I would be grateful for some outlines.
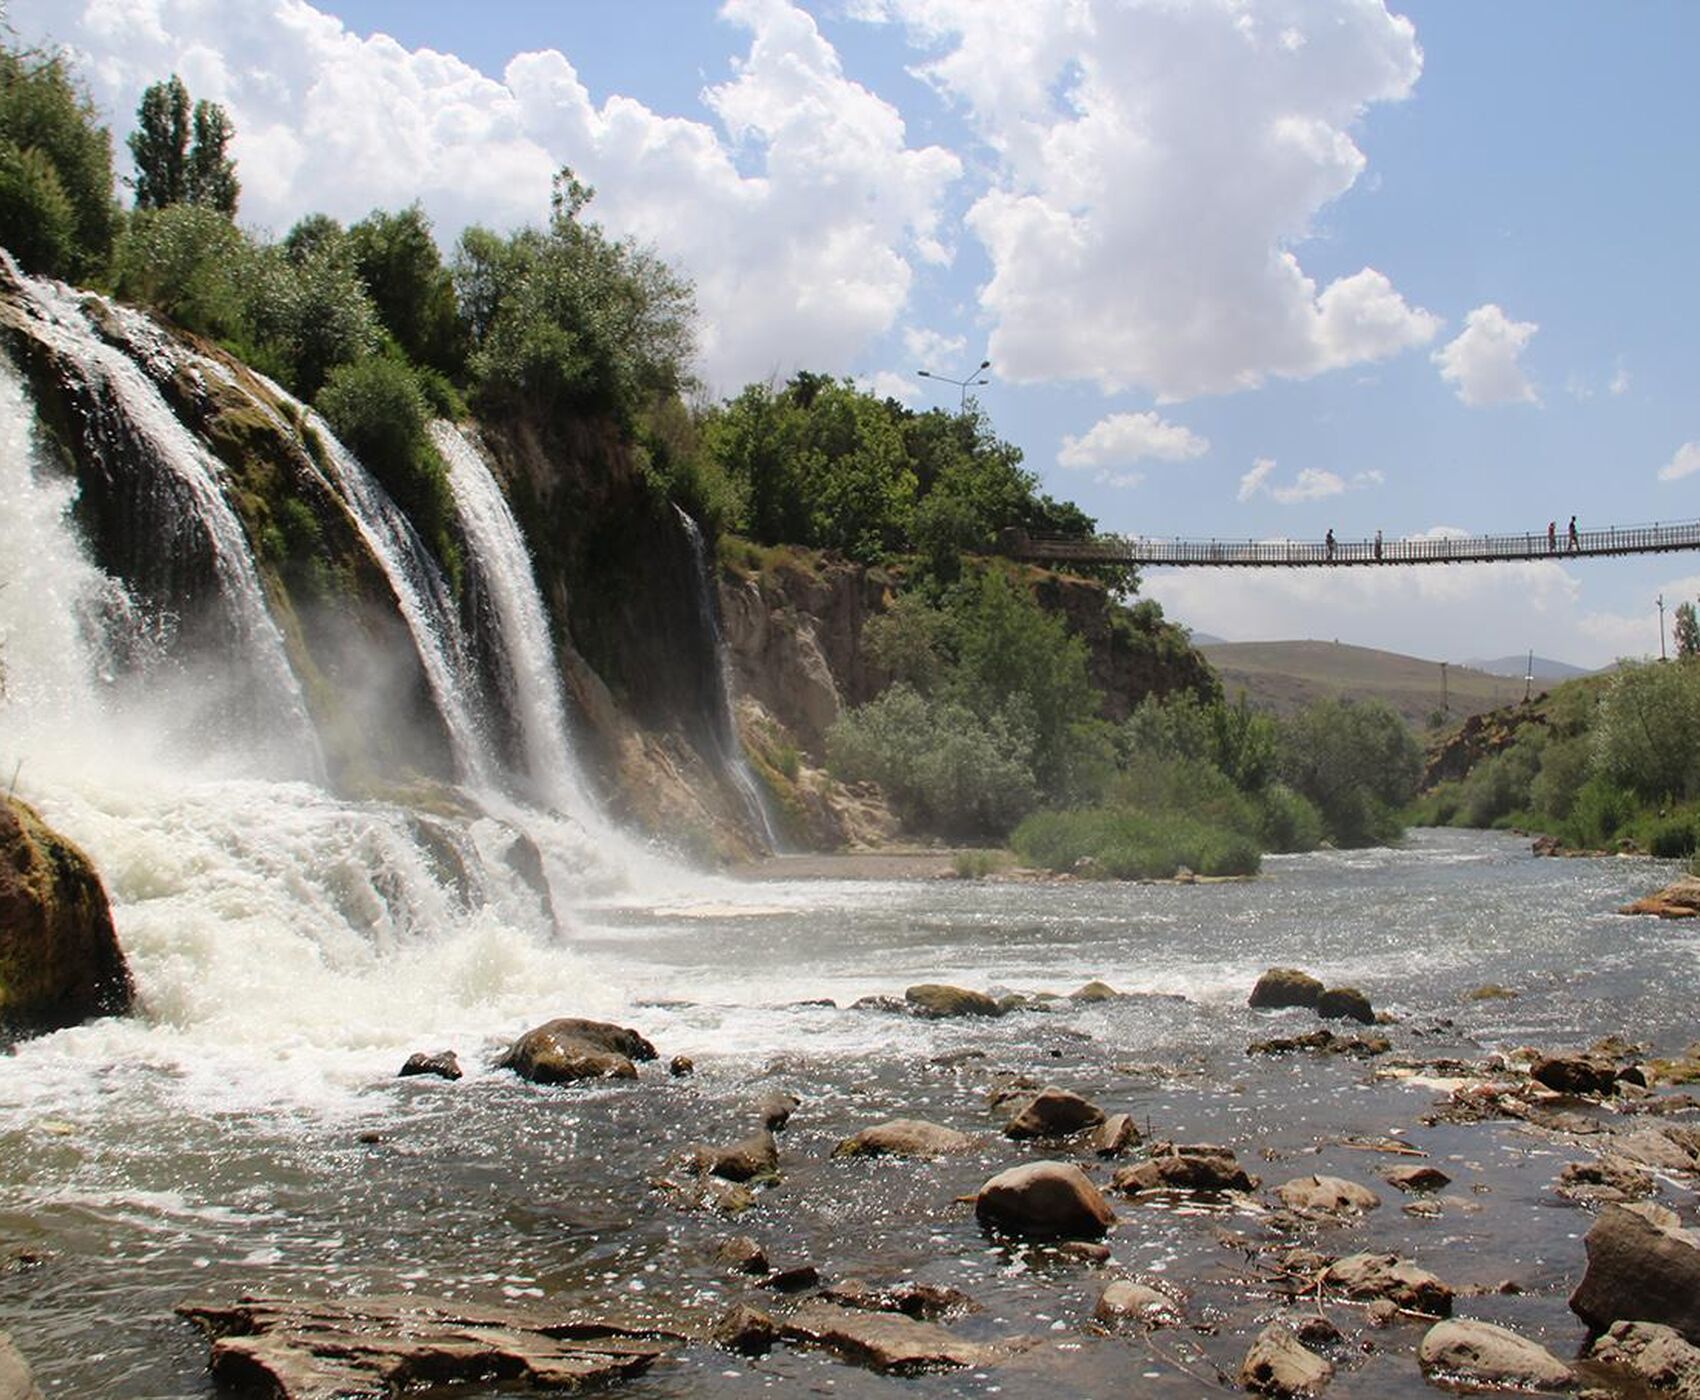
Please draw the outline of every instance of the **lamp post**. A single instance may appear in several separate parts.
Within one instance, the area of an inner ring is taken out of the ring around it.
[[[917,370],[919,377],[934,379],[960,388],[959,405],[959,414],[965,412],[966,392],[967,387],[975,387],[989,383],[989,379],[977,377],[989,368],[991,363],[989,359],[983,361],[966,379],[958,379],[943,375],[924,369]]]

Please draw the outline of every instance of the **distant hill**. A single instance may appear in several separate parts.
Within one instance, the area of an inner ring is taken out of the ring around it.
[[[1493,675],[1522,679],[1529,669],[1529,656],[1525,654],[1488,660],[1472,659],[1463,663],[1466,667]],[[1538,682],[1553,682],[1577,678],[1590,673],[1587,669],[1552,659],[1535,656],[1532,665],[1532,673]]]
[[[1243,689],[1254,706],[1285,714],[1324,698],[1379,699],[1388,703],[1417,728],[1426,728],[1430,717],[1442,708],[1441,663],[1384,651],[1326,641],[1287,641],[1277,642],[1209,644],[1200,648],[1219,674],[1230,699]],[[1522,699],[1522,671],[1514,679],[1461,665],[1448,665],[1445,678],[1447,711],[1454,720]]]

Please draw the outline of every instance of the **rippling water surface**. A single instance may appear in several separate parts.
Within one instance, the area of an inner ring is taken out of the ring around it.
[[[1041,1344],[993,1371],[890,1381],[793,1349],[753,1362],[690,1346],[623,1391],[634,1396],[741,1394],[806,1385],[823,1394],[1197,1395],[1217,1365],[1232,1373],[1253,1332],[1280,1308],[1254,1276],[1261,1217],[1121,1203],[1109,1270],[985,1238],[960,1198],[1002,1167],[1058,1151],[1006,1142],[986,1106],[986,1087],[1005,1070],[1081,1091],[1161,1138],[1227,1142],[1267,1185],[1317,1170],[1369,1181],[1390,1159],[1341,1144],[1342,1135],[1399,1132],[1453,1175],[1452,1202],[1437,1220],[1406,1216],[1394,1191],[1367,1221],[1305,1239],[1332,1252],[1397,1247],[1459,1286],[1515,1280],[1522,1292],[1468,1299],[1459,1311],[1515,1326],[1569,1355],[1581,1333],[1565,1307],[1590,1215],[1553,1194],[1553,1177],[1584,1150],[1511,1123],[1422,1127],[1436,1091],[1372,1080],[1373,1061],[1245,1056],[1249,1039],[1313,1028],[1308,1012],[1249,1012],[1245,995],[1264,967],[1289,964],[1361,989],[1399,1021],[1386,1028],[1399,1056],[1474,1056],[1520,1044],[1579,1045],[1613,1032],[1668,1052],[1693,1039],[1700,942],[1683,925],[1621,918],[1611,911],[1669,874],[1650,862],[1534,860],[1510,837],[1420,832],[1401,850],[1273,858],[1257,882],[1185,887],[940,881],[751,883],[706,879],[659,899],[626,892],[563,913],[561,939],[546,948],[491,927],[309,969],[304,997],[348,999],[341,1021],[289,1004],[289,977],[258,967],[246,1003],[97,1024],[25,1044],[0,1063],[0,1248],[31,1253],[0,1271],[0,1316],[51,1394],[178,1397],[208,1394],[205,1342],[170,1312],[181,1297],[254,1291],[404,1291],[570,1302],[702,1323],[743,1293],[712,1256],[726,1234],[752,1233],[776,1260],[811,1260],[827,1280],[916,1278],[966,1290],[983,1310],[949,1325],[969,1337],[1037,1337]],[[538,1020],[567,1013],[617,1018],[698,1067],[688,1080],[647,1065],[639,1083],[584,1090],[540,1090],[485,1066],[507,1040]],[[753,1100],[775,1088],[804,1101],[781,1141],[782,1180],[735,1222],[673,1210],[648,1184],[681,1149],[750,1132]],[[994,1020],[933,1022],[847,1008],[850,1001],[927,980],[995,990],[1066,993],[1096,977],[1133,996]],[[1092,1328],[1091,1304],[1113,1273],[1178,1282],[1203,1330],[1113,1337]],[[975,1153],[938,1163],[832,1160],[832,1145],[858,1128],[903,1115],[986,1134]],[[1368,1334],[1330,1393],[1347,1397],[1422,1394],[1413,1327]],[[392,1078],[406,1051],[454,1046],[469,1073],[460,1083]],[[152,929],[148,982],[164,989],[170,939]],[[1510,1000],[1468,1000],[1486,982],[1515,990]],[[1356,1337],[1362,1320],[1340,1307],[1335,1319]]]

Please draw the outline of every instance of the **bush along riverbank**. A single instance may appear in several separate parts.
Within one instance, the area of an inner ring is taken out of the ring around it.
[[[1623,664],[1613,675],[1569,681],[1530,703],[1475,716],[1444,737],[1430,753],[1424,793],[1410,813],[1414,824],[1531,830],[1551,838],[1545,851],[1628,852],[1668,859],[1693,859],[1700,836],[1700,660],[1685,658],[1671,662]]]

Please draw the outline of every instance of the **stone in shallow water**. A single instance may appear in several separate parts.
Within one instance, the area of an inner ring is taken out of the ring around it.
[[[1315,1007],[1324,987],[1319,980],[1297,969],[1285,968],[1270,968],[1259,978],[1248,999],[1248,1005],[1254,1008]]]
[[[1450,1315],[1453,1295],[1451,1288],[1429,1272],[1391,1253],[1378,1254],[1365,1252],[1342,1258],[1329,1267],[1324,1277],[1325,1284],[1339,1289],[1352,1298],[1385,1300],[1399,1308],[1444,1317]]]
[[[1094,1307],[1094,1317],[1103,1322],[1135,1321],[1150,1327],[1174,1325],[1183,1319],[1183,1309],[1174,1299],[1159,1290],[1133,1280],[1119,1279],[1106,1285]]]
[[[41,1393],[35,1384],[28,1366],[5,1333],[0,1332],[0,1400],[42,1400]]]
[[[218,1384],[260,1391],[283,1400],[324,1400],[329,1397],[386,1397],[420,1385],[488,1384],[495,1379],[540,1390],[576,1389],[640,1374],[669,1349],[665,1343],[641,1337],[619,1325],[564,1312],[470,1304],[458,1300],[422,1297],[354,1297],[336,1300],[245,1296],[231,1304],[185,1301],[175,1311],[202,1326],[212,1340],[210,1370]]]
[[[398,1073],[398,1077],[434,1076],[453,1081],[463,1077],[463,1072],[453,1051],[443,1050],[434,1055],[418,1052],[410,1055]]]
[[[841,1157],[890,1155],[913,1157],[928,1157],[960,1153],[972,1149],[978,1140],[968,1134],[923,1120],[897,1119],[867,1128],[837,1143],[833,1155]]]
[[[519,1038],[497,1062],[497,1068],[508,1068],[529,1081],[545,1084],[566,1084],[594,1078],[636,1078],[635,1061],[656,1059],[654,1046],[634,1030],[608,1023],[572,1018],[558,1018],[529,1031]]]
[[[944,1328],[899,1314],[866,1311],[841,1307],[824,1300],[805,1304],[782,1323],[785,1339],[825,1347],[851,1362],[878,1371],[895,1374],[909,1374],[937,1369],[986,1366],[1000,1360],[1003,1353],[997,1348],[957,1337]]]
[[[1101,1109],[1079,1094],[1047,1087],[1022,1104],[1004,1130],[1005,1136],[1018,1140],[1025,1139],[1063,1137],[1104,1122],[1105,1116]]]
[[[1292,1210],[1308,1214],[1343,1216],[1359,1214],[1378,1209],[1381,1204],[1380,1198],[1371,1190],[1355,1182],[1332,1176],[1310,1175],[1285,1182],[1276,1188],[1276,1194],[1283,1204]]]
[[[1351,1019],[1367,1025],[1375,1023],[1375,1015],[1368,997],[1357,988],[1349,987],[1338,987],[1324,990],[1316,1000],[1315,1006],[1318,1016],[1329,1019]]]
[[[1103,1157],[1117,1156],[1140,1142],[1141,1136],[1131,1115],[1127,1113],[1115,1113],[1107,1116],[1094,1132],[1091,1145],[1094,1152]]]
[[[775,1176],[778,1164],[777,1144],[771,1132],[764,1128],[751,1136],[727,1147],[706,1151],[701,1159],[708,1173],[724,1180],[740,1183]]]
[[[1319,1393],[1333,1379],[1334,1369],[1330,1362],[1307,1349],[1287,1326],[1272,1322],[1258,1336],[1244,1358],[1239,1373],[1240,1385],[1253,1392],[1278,1397],[1310,1396]]]
[[[986,1181],[976,1198],[976,1216],[982,1223],[1014,1234],[1037,1238],[1096,1238],[1104,1235],[1116,1217],[1103,1196],[1079,1168],[1067,1163],[1039,1162],[1007,1170]]]
[[[1586,1355],[1600,1363],[1628,1370],[1659,1390],[1681,1400],[1700,1400],[1700,1349],[1690,1344],[1674,1329],[1660,1324],[1634,1321],[1621,1321],[1615,1323],[1589,1346]]]
[[[1454,1319],[1436,1324],[1424,1336],[1419,1347],[1419,1361],[1425,1373],[1470,1384],[1533,1390],[1569,1389],[1576,1382],[1573,1372],[1543,1347],[1505,1328],[1476,1320]]]
[[[905,991],[905,1000],[909,1009],[915,1014],[932,1018],[947,1018],[967,1016],[997,1017],[1003,1014],[1003,1009],[996,1000],[983,993],[944,984],[915,984]]]
[[[1452,1178],[1439,1168],[1427,1164],[1389,1167],[1381,1172],[1382,1178],[1397,1189],[1407,1193],[1424,1193],[1436,1191],[1451,1183]]]
[[[1596,1333],[1621,1320],[1663,1323],[1675,1329],[1690,1343],[1700,1344],[1700,1233],[1682,1228],[1675,1214],[1649,1202],[1629,1205],[1607,1204],[1584,1238],[1587,1260],[1586,1272],[1568,1305]]]
[[[1257,1183],[1240,1166],[1230,1150],[1206,1146],[1174,1147],[1158,1144],[1149,1158],[1118,1170],[1112,1179],[1113,1189],[1132,1195],[1143,1192],[1167,1190],[1209,1194],[1253,1190]]]
[[[786,1127],[793,1113],[800,1105],[800,1098],[787,1092],[776,1091],[763,1095],[754,1106],[757,1118],[765,1130],[780,1131]]]

